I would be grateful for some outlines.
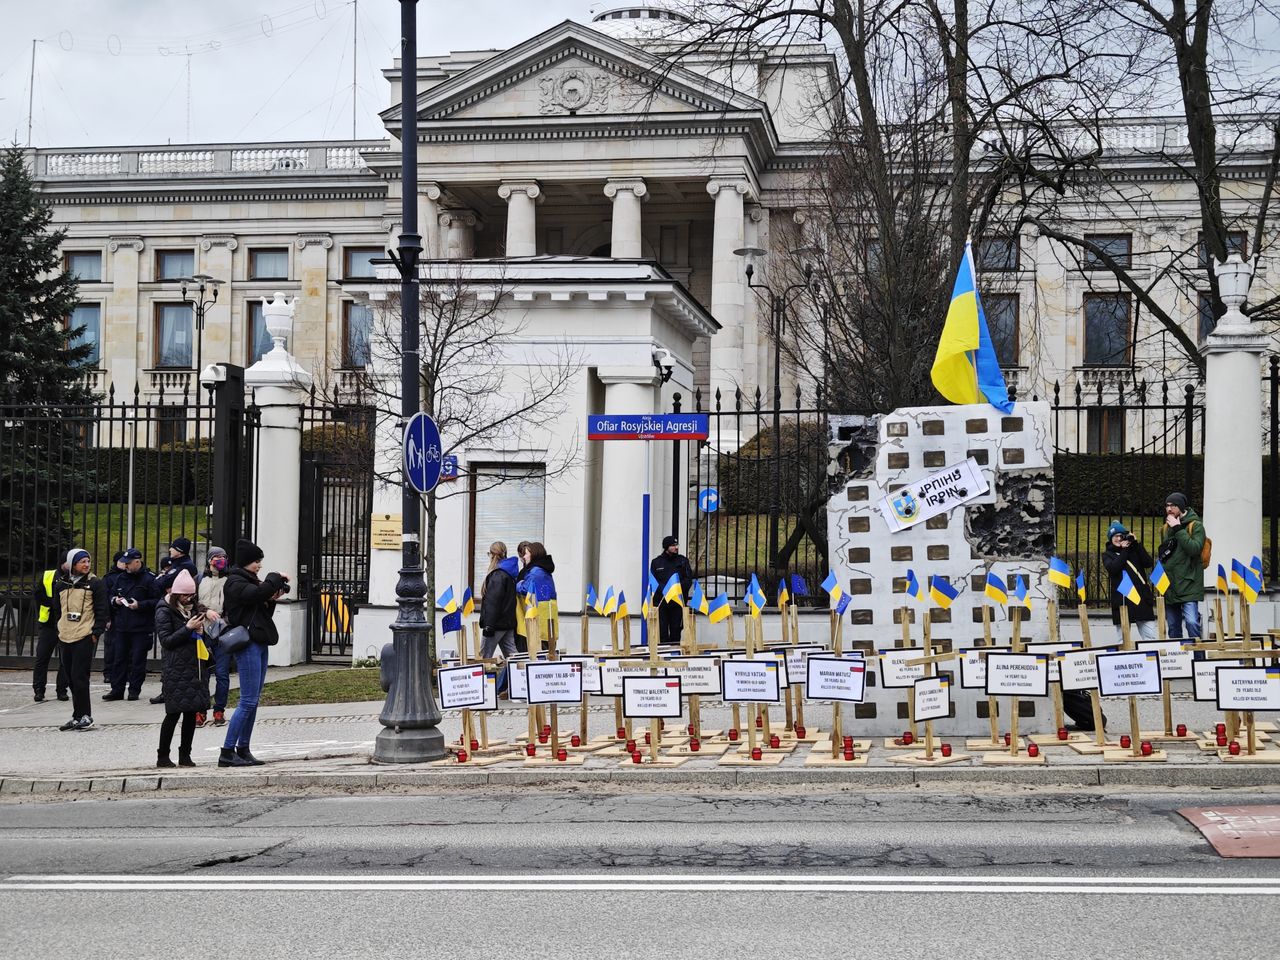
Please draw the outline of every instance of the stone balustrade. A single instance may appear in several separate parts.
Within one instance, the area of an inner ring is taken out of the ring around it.
[[[215,160],[213,151],[169,151],[165,152],[147,152],[138,154],[138,172],[150,174],[161,173],[206,173],[215,171]]]
[[[169,176],[223,174],[323,174],[328,171],[363,170],[366,166],[361,153],[370,151],[385,152],[391,149],[389,141],[348,141],[338,144],[331,141],[250,146],[229,144],[203,146],[199,149],[171,149],[152,147],[132,147],[109,151],[95,150],[34,150],[28,155],[36,178],[147,176],[162,175]]]

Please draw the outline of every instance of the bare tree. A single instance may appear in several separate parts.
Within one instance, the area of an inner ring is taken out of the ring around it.
[[[527,336],[527,318],[513,299],[500,267],[489,271],[459,262],[455,267],[428,266],[419,285],[421,322],[419,370],[420,408],[433,414],[445,445],[441,455],[472,450],[545,450],[545,477],[550,483],[575,466],[578,460],[577,435],[563,436],[545,428],[564,411],[563,394],[580,370],[578,358],[568,344],[533,343]],[[367,298],[375,316],[368,343],[369,362],[343,385],[327,384],[324,392],[334,401],[349,403],[354,396],[375,411],[377,427],[375,481],[397,489],[403,481],[398,456],[384,454],[400,450],[400,367],[401,361],[399,287],[388,287],[386,295]],[[433,604],[436,593],[435,533],[438,501],[470,493],[470,486],[461,485],[437,488],[421,498],[426,513],[424,560],[428,597]],[[500,475],[486,475],[483,490],[505,481]],[[432,633],[430,656],[435,661],[435,637]]]

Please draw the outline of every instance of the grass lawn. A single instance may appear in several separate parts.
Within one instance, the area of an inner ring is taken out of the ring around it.
[[[270,706],[355,702],[381,700],[385,697],[380,685],[378,668],[347,668],[313,673],[268,683],[264,687],[259,705]],[[240,692],[234,689],[229,693],[228,708],[234,707],[238,702]]]
[[[710,517],[710,550],[707,549],[707,515],[699,514],[695,533],[691,535],[691,542],[684,544],[685,552],[696,570],[701,574],[705,571],[765,571],[769,566],[769,543],[770,523],[768,513],[735,515],[715,513]],[[806,535],[799,544],[788,566],[793,569],[807,568],[817,562],[817,549]],[[779,547],[783,546],[796,525],[796,516],[783,514],[779,519]]]
[[[161,554],[167,552],[168,544],[177,536],[186,536],[194,541],[207,524],[205,508],[197,506],[135,504],[132,536],[127,529],[127,507],[122,504],[79,504],[67,512],[68,524],[78,531],[76,543],[92,553],[95,573],[101,576],[109,571],[111,553],[132,545],[142,551],[145,564],[155,572]]]

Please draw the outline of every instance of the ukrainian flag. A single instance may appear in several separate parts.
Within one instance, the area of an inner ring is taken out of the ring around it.
[[[1244,574],[1245,567],[1242,562],[1234,558],[1231,561],[1231,567],[1230,578],[1232,583],[1239,589],[1243,590]]]
[[[917,601],[922,601],[924,597],[924,591],[912,569],[908,569],[907,573],[906,594]]]
[[[602,603],[597,611],[603,616],[608,616],[612,615],[616,612],[618,605],[618,598],[614,593],[614,588],[610,585],[607,590]]]
[[[682,587],[678,573],[673,573],[666,584],[663,589],[663,601],[677,604],[684,607],[684,599]]]
[[[1027,583],[1022,575],[1017,575],[1015,582],[1015,589],[1014,594],[1017,604],[1022,606],[1031,611],[1032,605]]]
[[[1222,564],[1217,565],[1216,587],[1218,591],[1222,593],[1229,593],[1229,586],[1225,570]]]
[[[707,615],[710,622],[717,623],[731,615],[732,611],[732,605],[726,593],[722,592],[708,605]]]
[[[1007,604],[1008,596],[1006,585],[1001,577],[992,572],[988,572],[985,585],[984,592],[986,597],[997,602],[1002,605]]]
[[[1243,576],[1243,582],[1242,591],[1248,603],[1252,604],[1256,601],[1258,596],[1263,590],[1263,586],[1261,578],[1254,569],[1250,568],[1245,569]]]
[[[462,613],[464,617],[470,617],[474,612],[475,607],[473,593],[469,586],[464,589],[462,600]]]
[[[1260,580],[1263,578],[1263,566],[1260,557],[1254,555],[1249,564],[1249,569],[1252,569],[1257,575]]]
[[[453,586],[449,586],[437,600],[437,605],[438,609],[442,609],[445,613],[450,614],[456,612],[458,607],[454,594]]]
[[[935,575],[929,577],[929,593],[935,604],[944,609],[949,609],[959,591],[950,584],[945,577]]]
[[[1076,590],[1080,604],[1086,602],[1086,596],[1085,573],[1083,568],[1078,571],[1076,582]]]
[[[833,571],[830,571],[821,584],[822,589],[829,594],[830,601],[837,604],[843,592]]]
[[[1127,570],[1123,574],[1120,583],[1117,588],[1117,592],[1127,600],[1132,603],[1137,604],[1141,603],[1141,596],[1136,586],[1132,580]]]
[[[699,581],[695,579],[691,588],[690,601],[690,608],[694,611],[706,615],[708,612],[708,603],[704,592]]]
[[[989,403],[1004,413],[1011,413],[1013,408],[988,329],[976,285],[971,243],[967,241],[953,288],[952,298],[940,336],[931,373],[932,382],[940,394],[952,403],[963,404]]]
[[[744,598],[749,606],[752,616],[758,618],[767,602],[767,598],[759,584],[757,576],[753,574]]]
[[[650,598],[656,597],[660,586],[654,574],[650,570],[648,577],[647,593]]]
[[[790,599],[790,595],[785,578],[779,581],[778,592],[778,596],[777,605],[779,609],[783,609]]]
[[[586,593],[586,606],[594,610],[599,614],[601,611],[599,596],[593,584],[589,584]]]
[[[1150,581],[1158,593],[1163,596],[1167,591],[1170,584],[1170,580],[1162,564],[1157,560],[1153,569],[1150,575]]]
[[[1070,567],[1068,563],[1055,556],[1050,559],[1048,571],[1048,578],[1052,584],[1062,587],[1069,588],[1072,584]]]
[[[616,601],[615,619],[620,619],[629,616],[629,612],[625,595],[625,591],[619,591]]]

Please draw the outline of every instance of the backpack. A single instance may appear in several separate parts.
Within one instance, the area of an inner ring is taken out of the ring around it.
[[[1210,567],[1212,548],[1212,540],[1206,534],[1200,556],[1203,570]],[[1188,522],[1188,533],[1190,534],[1194,527],[1194,521]]]

